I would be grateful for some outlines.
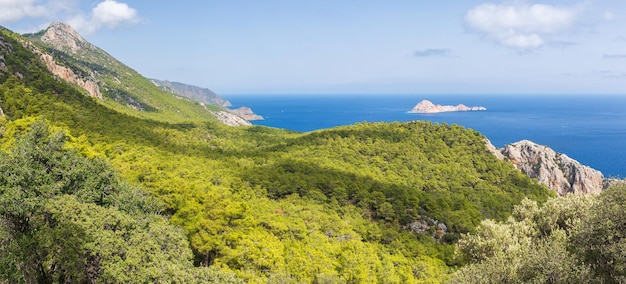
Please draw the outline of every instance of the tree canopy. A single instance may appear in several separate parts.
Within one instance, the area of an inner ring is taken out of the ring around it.
[[[534,201],[526,200],[514,209],[514,214],[505,222],[483,221],[475,233],[466,235],[458,242],[458,251],[470,264],[457,271],[452,279],[452,283],[623,283],[626,279],[626,223],[623,213],[626,208],[626,185],[618,184],[597,196],[570,196],[552,199],[539,207]]]
[[[212,279],[236,282],[235,277],[192,266],[192,254],[182,230],[170,224],[167,219],[159,214],[163,204],[143,191],[119,180],[113,169],[102,158],[85,158],[75,151],[64,148],[66,136],[63,131],[50,135],[46,124],[40,121],[32,125],[32,129],[17,140],[10,153],[0,153],[0,222],[0,278],[10,282],[42,283],[93,282],[137,283],[142,282],[200,282]]]

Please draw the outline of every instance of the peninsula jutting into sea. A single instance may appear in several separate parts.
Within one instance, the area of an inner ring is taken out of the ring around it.
[[[481,111],[488,110],[484,107],[480,106],[475,106],[469,107],[462,104],[459,104],[455,106],[451,105],[444,105],[434,104],[428,100],[423,100],[420,102],[409,111],[409,113],[435,113],[448,112],[471,111]]]

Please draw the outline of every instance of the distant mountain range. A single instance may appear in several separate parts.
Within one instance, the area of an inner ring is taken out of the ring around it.
[[[167,91],[171,92],[175,94],[192,100],[210,104],[218,105],[228,107],[233,105],[227,100],[222,98],[215,93],[209,89],[177,82],[171,82],[166,80],[150,79],[156,85]]]

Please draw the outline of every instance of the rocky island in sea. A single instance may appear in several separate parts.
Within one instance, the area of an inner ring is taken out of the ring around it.
[[[434,104],[430,101],[426,100],[423,100],[420,102],[409,111],[409,113],[433,113],[448,112],[471,111],[483,111],[487,108],[480,106],[474,106],[470,107],[460,104],[456,106],[448,105],[444,105]]]

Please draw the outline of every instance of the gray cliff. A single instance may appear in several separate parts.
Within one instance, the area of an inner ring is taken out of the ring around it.
[[[499,150],[489,143],[487,143],[488,147],[498,158],[510,161],[514,166],[529,177],[537,179],[540,183],[557,192],[559,196],[571,194],[596,194],[601,192],[609,184],[601,172],[580,163],[564,154],[558,153],[546,146],[540,145],[528,140],[523,140],[505,146]]]

